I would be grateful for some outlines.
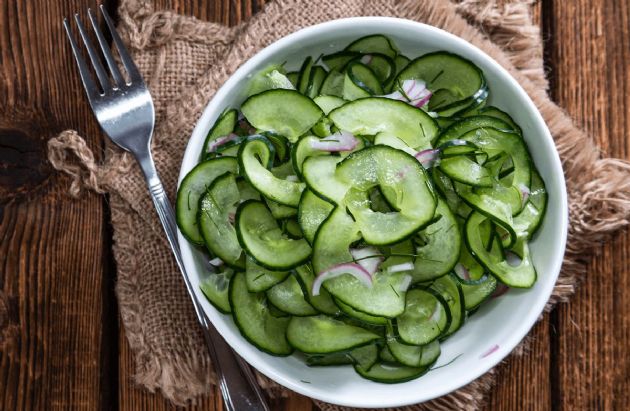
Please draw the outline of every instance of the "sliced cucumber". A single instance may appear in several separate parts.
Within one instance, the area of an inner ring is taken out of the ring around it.
[[[314,62],[312,57],[308,56],[304,61],[301,67],[299,74],[297,89],[302,95],[307,95],[309,86],[311,81],[311,74]]]
[[[290,273],[289,271],[275,271],[269,270],[259,265],[250,257],[246,257],[246,279],[247,287],[250,292],[258,292],[265,291],[285,280]]]
[[[329,117],[340,130],[347,131],[357,135],[375,135],[381,132],[386,132],[394,135],[402,140],[409,146],[418,150],[431,147],[431,142],[438,136],[438,127],[434,120],[423,111],[401,101],[376,97],[358,99],[348,103],[330,112]]]
[[[323,112],[312,100],[296,91],[292,90],[274,89],[250,97],[242,104],[241,109],[244,116],[257,129],[274,132],[284,136],[294,142],[318,122],[323,117]]]
[[[208,134],[204,142],[202,152],[200,158],[203,158],[209,151],[210,144],[218,138],[224,136],[226,136],[233,132],[238,118],[238,112],[233,108],[222,113],[208,133]]]
[[[396,82],[401,83],[405,80],[412,79],[425,81],[428,87],[433,93],[429,105],[429,110],[442,114],[453,115],[465,110],[473,104],[478,96],[486,91],[486,83],[482,73],[473,63],[457,55],[445,52],[434,52],[422,56],[410,62],[407,66],[397,77]],[[456,111],[451,109],[457,107]]]
[[[365,329],[347,324],[341,321],[333,319],[327,316],[319,315],[320,316],[300,317],[293,317],[288,326],[286,334],[287,339],[292,346],[307,354],[323,354],[348,350],[368,344],[373,341],[381,339],[379,335]]]
[[[397,330],[402,342],[412,345],[425,345],[435,340],[442,335],[448,330],[452,321],[449,307],[439,294],[420,289],[412,289],[407,292],[404,312],[396,318]]]
[[[310,304],[306,301],[301,287],[296,279],[294,275],[289,275],[285,280],[266,291],[266,294],[269,302],[282,311],[294,316],[309,316],[318,314],[318,311]]]
[[[283,234],[268,208],[261,202],[249,200],[240,205],[236,214],[236,229],[239,242],[249,255],[256,260],[257,264],[272,270],[287,270],[301,264],[309,258],[311,253],[311,248],[304,239],[296,240],[288,238]]]
[[[427,367],[410,367],[402,365],[392,364],[385,364],[381,362],[377,362],[377,363],[368,368],[365,368],[355,365],[355,369],[359,375],[365,378],[376,382],[393,384],[396,383],[400,383],[418,378],[419,377],[427,372],[429,368]]]
[[[311,191],[321,198],[332,203],[338,204],[342,203],[346,193],[351,186],[337,178],[336,174],[337,165],[342,159],[336,156],[317,156],[307,158],[304,162],[302,168],[302,174],[305,182]]]
[[[480,115],[476,115],[457,121],[444,130],[440,135],[436,143],[438,147],[449,141],[455,140],[459,140],[465,135],[472,131],[481,129],[490,128],[511,132],[512,129],[509,124],[495,117]]]
[[[384,317],[373,316],[356,310],[352,307],[337,299],[335,302],[342,312],[351,317],[360,321],[371,324],[380,325],[384,325],[388,324],[388,319]]]
[[[393,59],[385,55],[377,53],[371,53],[367,55],[364,55],[359,61],[364,64],[372,70],[381,84],[386,84],[391,81],[396,74],[396,65]]]
[[[477,261],[502,282],[510,287],[517,288],[528,288],[534,285],[537,276],[536,271],[532,263],[527,242],[524,238],[518,238],[513,250],[521,260],[520,264],[515,266],[511,265],[504,259],[500,259],[493,255],[485,249],[478,227],[487,217],[482,214],[477,212],[473,212],[466,221],[465,228],[465,238],[467,246]]]
[[[233,218],[236,205],[241,197],[233,174],[227,173],[215,180],[200,201],[198,223],[205,244],[208,250],[230,266],[244,269],[243,251],[238,241],[235,228],[230,220],[230,214]]]
[[[317,196],[313,192],[306,188],[303,193],[298,208],[298,214],[297,218],[306,239],[312,244],[314,240],[316,232],[319,228],[321,224],[331,213],[334,207],[333,205]]]
[[[242,143],[238,156],[241,170],[250,184],[254,187],[266,197],[274,201],[287,206],[297,207],[301,193],[305,186],[304,183],[285,180],[277,177],[263,165],[268,162],[271,154],[268,146],[264,139],[253,137]]]
[[[476,280],[467,280],[457,277],[460,282],[464,299],[465,307],[467,311],[473,310],[490,297],[495,290],[497,285],[497,280],[491,275],[486,274]]]
[[[231,313],[231,309],[229,301],[229,287],[230,281],[235,272],[229,268],[221,272],[210,274],[207,278],[203,279],[200,284],[200,288],[207,299],[217,310],[224,314],[228,314]]]
[[[347,101],[342,98],[331,95],[322,95],[317,97],[313,100],[323,111],[327,115],[333,110],[347,103]]]
[[[434,216],[436,205],[436,198],[424,169],[415,158],[401,151],[385,146],[377,145],[355,152],[339,163],[335,174],[342,181],[353,187],[345,197],[347,207],[355,219],[364,240],[370,244],[385,245],[401,241],[427,224]],[[392,213],[378,213],[371,210],[367,198],[367,190],[379,186],[384,196],[392,207],[399,211]]]
[[[378,360],[378,350],[376,344],[368,344],[348,351],[344,351],[326,354],[313,354],[307,355],[306,363],[310,366],[342,365],[353,364],[361,364],[362,367],[368,368]]]
[[[538,229],[545,213],[547,204],[547,195],[545,186],[543,181],[536,169],[532,167],[531,186],[529,197],[527,202],[520,213],[514,217],[513,225],[516,232],[520,235],[525,235],[529,241]]]
[[[257,94],[270,89],[293,89],[295,88],[288,77],[286,75],[286,70],[280,65],[272,65],[256,74],[252,79],[249,86],[249,95]]]
[[[411,273],[413,278],[413,283],[430,280],[441,276],[451,271],[457,262],[460,252],[462,242],[461,235],[456,218],[443,199],[439,198],[435,214],[441,216],[438,220],[421,231],[418,234],[414,239],[416,246],[415,252],[417,255],[414,265],[414,271]]]
[[[315,156],[319,156],[330,155],[330,153],[322,150],[312,148],[312,143],[317,141],[320,139],[312,135],[308,135],[303,137],[295,144],[294,144],[291,152],[292,164],[295,171],[298,176],[302,177],[302,167],[304,162],[308,157]]]
[[[460,285],[455,276],[451,274],[440,277],[432,282],[430,288],[442,297],[447,304],[451,315],[451,321],[449,326],[440,336],[440,340],[444,340],[458,330],[463,324],[465,320],[465,310],[462,290]]]
[[[361,38],[353,42],[346,47],[345,51],[356,52],[364,54],[376,53],[385,55],[392,59],[396,57],[398,53],[397,49],[390,40],[390,39],[383,35],[377,34],[375,35],[369,35]]]
[[[396,361],[406,366],[413,367],[429,367],[436,362],[441,352],[439,341],[436,340],[424,346],[419,346],[407,345],[394,340],[388,340],[388,347]]]
[[[319,66],[313,66],[311,73],[311,77],[309,85],[308,84],[306,95],[311,98],[314,98],[319,95],[320,90],[323,83],[328,73],[326,71],[323,67]]]
[[[323,56],[322,60],[331,71],[336,70],[341,71],[345,68],[346,64],[360,56],[360,53],[356,52],[348,51],[339,52]]]
[[[358,62],[353,62],[348,65],[345,73],[343,93],[343,99],[350,101],[374,95],[379,95],[384,94],[379,80],[374,72],[367,66]]]
[[[343,89],[345,77],[345,74],[333,69],[332,68],[324,80],[320,89],[320,94],[328,96],[335,96],[341,98],[343,95]]]
[[[522,131],[518,124],[514,121],[510,115],[494,106],[488,106],[477,110],[477,114],[480,115],[492,117],[499,119],[506,123],[510,126],[512,130],[522,135]]]
[[[295,272],[305,297],[308,302],[320,312],[333,316],[337,316],[340,314],[340,310],[329,293],[324,289],[320,289],[319,295],[315,296],[311,294],[313,283],[315,279],[312,267],[309,263],[296,268]]]
[[[272,355],[284,356],[291,355],[293,348],[289,344],[286,337],[287,328],[291,317],[274,317],[269,311],[264,293],[250,293],[247,288],[244,273],[238,273],[233,276],[230,284],[229,297],[234,320],[244,337],[257,348]]]
[[[214,180],[227,172],[234,173],[238,173],[238,164],[235,158],[225,157],[205,161],[199,164],[190,171],[182,181],[177,193],[176,206],[176,218],[178,226],[182,234],[191,242],[198,245],[204,244],[202,235],[199,229],[197,219],[200,200]]]
[[[383,346],[379,353],[379,357],[383,362],[388,363],[396,363],[397,361],[393,355],[392,354],[387,345],[386,345],[384,346]]]
[[[272,215],[275,219],[284,219],[292,217],[297,215],[297,209],[293,207],[286,206],[275,202],[266,198],[265,197],[265,202],[271,211]]]
[[[327,280],[323,284],[327,291],[337,299],[357,310],[375,316],[392,318],[403,312],[405,293],[399,289],[404,283],[405,273],[395,273],[391,274],[378,272],[374,275],[371,288],[367,287],[353,276],[347,274]],[[354,261],[349,251],[349,246],[359,239],[359,233],[353,220],[342,208],[336,208],[321,226],[316,235],[313,246],[313,267],[315,272],[319,273],[339,263]]]

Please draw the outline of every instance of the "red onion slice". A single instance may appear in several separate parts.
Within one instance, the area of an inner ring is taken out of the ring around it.
[[[393,273],[405,271],[409,271],[414,269],[414,264],[410,262],[406,263],[404,263],[393,265],[387,268],[387,272],[389,273]]]
[[[353,134],[342,131],[322,139],[311,141],[311,148],[318,150],[331,152],[346,151],[351,151],[358,145],[359,141]]]
[[[521,194],[522,201],[522,205],[524,206],[528,200],[529,197],[531,193],[529,187],[525,186],[524,184],[520,184],[519,187],[518,187]]]
[[[402,85],[400,91],[395,91],[389,94],[380,96],[386,98],[403,101],[413,106],[420,108],[427,104],[432,96],[432,92],[426,88],[426,83],[421,80],[405,80]]]
[[[463,264],[459,263],[458,262],[454,268],[455,273],[461,278],[465,280],[470,280],[470,275],[469,271]]]
[[[430,90],[426,89],[425,89],[421,95],[417,98],[413,100],[412,100],[408,103],[418,108],[420,108],[424,106],[428,103],[432,96],[432,92]]]
[[[349,250],[354,260],[366,270],[369,274],[373,275],[377,271],[379,266],[383,259],[383,257],[379,255],[379,250],[374,247],[364,247]]]
[[[346,274],[350,274],[365,285],[371,288],[372,284],[372,277],[361,265],[354,263],[341,263],[319,273],[312,285],[312,295],[315,296],[319,295],[321,287],[324,281]]]
[[[219,267],[219,266],[223,265],[223,261],[219,258],[218,257],[211,259],[209,262],[209,264],[215,267]]]
[[[207,151],[208,153],[213,152],[217,149],[216,148],[238,137],[239,136],[233,133],[231,133],[225,136],[219,137],[213,141],[208,145]]]
[[[406,292],[411,284],[412,278],[410,275],[406,275],[401,282],[398,288],[399,291],[402,292]]]
[[[484,358],[494,353],[499,349],[499,345],[496,344],[494,345],[484,353],[480,356],[480,358]]]
[[[423,150],[419,152],[415,155],[416,159],[420,162],[425,169],[433,167],[439,159],[440,149],[426,149],[428,150]]]

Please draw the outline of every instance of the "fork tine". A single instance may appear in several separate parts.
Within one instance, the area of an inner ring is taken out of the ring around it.
[[[94,14],[91,9],[88,9],[88,15],[102,51],[115,83],[116,87],[121,87],[126,83],[115,61],[109,45],[106,40],[97,22]]]
[[[102,90],[105,92],[111,88],[111,84],[108,75],[103,66],[100,60],[100,58],[87,33],[82,23],[78,14],[74,14],[74,18],[78,27],[80,35],[87,50],[94,69],[102,87]]]
[[[129,74],[130,82],[143,82],[142,76],[136,66],[129,54],[122,40],[117,32],[114,24],[103,5],[101,3],[100,9],[106,23],[110,31],[113,40],[117,47],[120,58],[128,74]]]
[[[90,69],[81,55],[80,50],[72,34],[69,24],[68,19],[64,17],[63,23],[67,37],[69,39],[74,57],[79,70],[80,76],[87,94],[90,101],[100,93],[90,74]]]

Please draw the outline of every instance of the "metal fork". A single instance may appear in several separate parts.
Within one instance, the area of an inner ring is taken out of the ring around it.
[[[154,105],[149,91],[117,32],[114,24],[102,4],[100,9],[118,52],[118,56],[127,75],[125,79],[103,34],[92,11],[88,10],[89,18],[100,47],[100,54],[92,43],[77,13],[74,17],[100,87],[96,83],[73,35],[67,17],[63,22],[89,102],[103,131],[117,145],[133,154],[141,167],[154,204],[183,277],[188,292],[192,300],[197,317],[201,326],[218,379],[225,406],[228,411],[255,410],[269,410],[261,391],[249,366],[237,355],[233,352],[208,319],[195,295],[183,263],[177,239],[177,228],[173,211],[156,170],[150,149],[155,119]],[[104,57],[109,71],[104,67],[101,58]]]

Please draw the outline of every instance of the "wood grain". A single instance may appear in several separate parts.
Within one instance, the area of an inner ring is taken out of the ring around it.
[[[77,201],[67,196],[68,180],[56,174],[45,160],[45,141],[64,128],[73,128],[88,137],[88,144],[98,155],[103,141],[82,92],[60,24],[62,16],[94,6],[96,1],[0,0],[0,410],[80,409],[93,410],[176,410],[158,394],[151,394],[135,386],[133,360],[123,330],[119,328],[113,288],[114,278],[108,210],[102,198],[87,193]],[[487,410],[626,410],[630,401],[630,357],[630,300],[625,295],[630,288],[630,234],[624,233],[601,249],[577,295],[533,328],[529,353],[522,357],[510,360],[500,371],[500,382],[491,395]],[[630,139],[626,138],[630,114],[630,0],[545,0],[537,4],[535,14],[544,31],[546,63],[551,75],[551,96],[594,136],[607,155],[629,158]],[[155,0],[156,9],[170,9],[205,20],[235,25],[259,10],[263,3],[257,0]],[[272,401],[273,410],[312,410],[311,400],[293,393],[288,398]],[[223,410],[218,392],[185,409],[200,411]],[[104,1],[113,11],[117,1]]]
[[[100,146],[100,135],[80,88],[61,27],[62,16],[96,5],[95,1],[37,1],[0,1],[0,195],[0,388],[0,409],[9,410],[71,409],[86,410],[105,408],[111,388],[111,352],[106,333],[107,323],[117,323],[110,307],[110,282],[107,275],[109,246],[106,236],[103,198],[88,194],[77,201],[67,195],[67,180],[54,172],[46,161],[46,140],[70,125],[87,137],[89,146],[98,153]]]
[[[587,277],[570,304],[560,306],[555,315],[555,324],[557,331],[553,349],[555,357],[553,366],[557,367],[557,389],[555,409],[569,410],[586,409],[600,410],[627,409],[630,402],[628,391],[628,377],[630,373],[630,359],[627,354],[630,338],[630,300],[626,297],[630,284],[629,234],[625,233],[606,245],[589,268]],[[604,152],[608,155],[629,159],[628,119],[630,112],[630,83],[628,73],[628,64],[630,57],[630,3],[626,1],[577,1],[573,2],[554,2],[552,8],[555,36],[559,39],[571,39],[571,41],[554,41],[551,53],[554,75],[553,97],[581,124],[594,136]]]

